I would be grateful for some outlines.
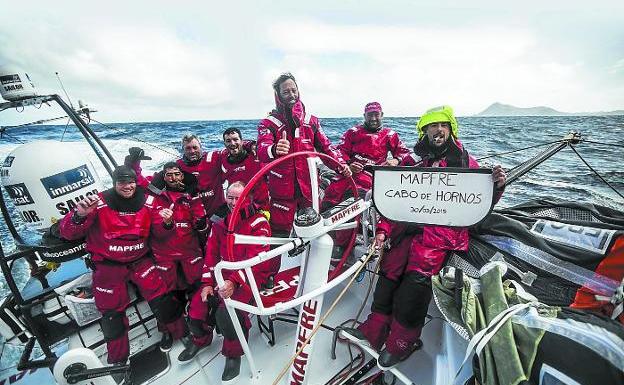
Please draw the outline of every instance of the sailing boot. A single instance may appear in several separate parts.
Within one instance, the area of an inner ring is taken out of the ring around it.
[[[421,334],[421,327],[409,328],[404,327],[393,318],[390,334],[387,339],[385,348],[380,353],[378,359],[378,365],[381,370],[388,370],[400,362],[408,358],[413,352],[422,348],[422,342],[419,338]]]
[[[237,357],[226,357],[225,366],[222,375],[222,382],[227,383],[236,380],[240,373],[241,356]]]
[[[159,345],[160,350],[163,352],[167,352],[171,350],[173,343],[173,337],[171,333],[167,332],[163,332],[162,335]]]
[[[376,312],[371,312],[365,322],[360,325],[357,329],[345,328],[345,331],[358,339],[361,343],[368,342],[372,348],[378,351],[383,345],[388,335],[392,316]]]
[[[192,360],[197,354],[201,350],[211,344],[213,337],[213,331],[214,327],[205,324],[201,321],[193,319],[189,319],[189,327],[191,334],[191,341],[189,344],[185,344],[185,348],[179,355],[177,360],[181,363],[186,363]]]

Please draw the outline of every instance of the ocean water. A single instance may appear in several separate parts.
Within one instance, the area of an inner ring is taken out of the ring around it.
[[[585,141],[575,147],[579,154],[614,187],[624,195],[624,116],[604,116],[576,117],[469,117],[459,118],[459,136],[470,153],[478,159],[496,154],[508,153],[479,161],[483,165],[501,164],[507,170],[538,153],[547,146],[509,153],[524,148],[553,142],[573,131],[580,132]],[[255,139],[257,120],[223,120],[219,121],[196,121],[99,124],[94,122],[91,126],[121,164],[129,146],[141,146],[153,160],[143,162],[143,168],[148,172],[157,170],[167,161],[180,157],[180,138],[187,133],[195,133],[201,138],[205,151],[222,147],[222,130],[232,126],[240,128],[244,139]],[[624,206],[624,200],[603,183],[595,173],[588,169],[572,150],[566,148],[515,183],[507,187],[499,207],[511,206],[533,198],[551,196],[581,202],[590,202],[622,210]],[[97,159],[73,126],[51,125],[40,125],[10,129],[0,139],[0,162],[21,142],[36,140],[61,140],[74,143],[78,150],[96,165]],[[411,117],[384,118],[384,125],[396,130],[406,145],[411,148],[417,140],[415,125],[417,118]],[[333,143],[337,143],[343,132],[359,122],[360,118],[327,118],[321,120],[324,130]],[[21,353],[21,347],[5,344],[0,340],[0,370],[14,366]],[[5,253],[10,253],[15,247],[4,224],[0,222],[0,236]],[[4,297],[8,290],[5,281],[0,279],[0,296]],[[104,180],[110,181],[101,166],[99,174]],[[28,279],[25,272],[23,279]]]

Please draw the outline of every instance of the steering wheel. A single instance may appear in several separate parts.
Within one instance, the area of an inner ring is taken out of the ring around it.
[[[263,179],[268,172],[278,165],[298,157],[304,157],[308,159],[316,157],[328,162],[332,165],[342,166],[341,164],[327,154],[310,151],[305,151],[288,154],[267,164],[257,173],[253,177],[246,185],[233,210],[231,219],[228,225],[227,232],[227,257],[231,260],[235,260],[233,254],[235,235],[234,230],[239,220],[240,205],[254,188],[257,183]],[[314,208],[320,212],[320,200],[318,184],[319,173],[315,163],[308,162],[308,166],[312,188],[311,195],[311,200]],[[339,262],[330,273],[328,278],[330,280],[339,274],[353,248],[359,226],[356,225],[351,231],[351,236],[348,244],[343,253]],[[353,195],[357,199],[358,195],[357,188],[352,177],[349,177],[350,185]],[[356,218],[356,224],[360,220]]]

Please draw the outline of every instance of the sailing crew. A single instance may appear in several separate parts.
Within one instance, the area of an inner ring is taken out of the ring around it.
[[[198,183],[198,190],[206,211],[207,217],[210,218],[215,214],[221,217],[225,215],[222,206],[224,202],[219,174],[218,160],[219,150],[215,150],[208,152],[203,152],[199,137],[194,134],[187,134],[182,139],[183,158],[176,160],[182,171],[191,173],[196,176]]]
[[[165,219],[166,213],[154,211],[154,197],[145,194],[143,188],[137,186],[137,176],[134,170],[126,166],[120,166],[115,169],[112,175],[114,187],[100,193],[96,196],[88,196],[77,204],[77,207],[62,219],[59,227],[61,236],[72,241],[86,236],[86,250],[90,253],[93,270],[93,290],[96,307],[103,314],[100,323],[108,351],[108,364],[125,364],[129,356],[128,321],[125,311],[130,302],[127,285],[129,281],[133,282],[149,305],[157,319],[175,339],[181,338],[185,332],[185,324],[181,316],[183,307],[167,290],[166,284],[154,263],[149,249],[148,238],[155,221],[155,214]]]
[[[224,191],[231,184],[237,181],[248,183],[257,172],[262,168],[262,164],[258,160],[254,149],[255,145],[255,141],[244,141],[240,130],[235,127],[229,127],[222,133],[224,148],[220,153],[220,179],[222,180]],[[269,194],[266,182],[263,178],[254,188],[252,192],[254,199],[254,203],[258,209],[262,211],[265,216],[270,217],[269,212]]]
[[[155,195],[154,207],[161,215],[156,216],[152,228],[152,233],[149,241],[156,264],[167,286],[167,292],[178,292],[192,294],[198,288],[203,264],[203,249],[197,233],[207,232],[207,222],[204,207],[199,196],[195,193],[196,179],[192,174],[184,173],[176,162],[168,162],[163,167],[162,171],[156,174],[147,189]],[[165,352],[171,350],[173,339],[172,335],[159,324],[159,330],[163,333],[159,348]]]
[[[411,226],[382,219],[378,225],[376,236],[376,246],[380,248],[388,238],[391,248],[383,257],[370,314],[366,320],[356,329],[348,328],[344,330],[363,342],[367,341],[375,350],[380,350],[385,342],[385,348],[379,354],[378,363],[381,368],[390,368],[406,358],[415,350],[422,346],[420,336],[432,295],[431,277],[439,272],[450,251],[468,251],[469,239],[468,229],[429,225],[421,226]],[[403,165],[415,165],[421,167],[448,167],[479,168],[478,163],[467,151],[458,138],[458,123],[450,106],[442,106],[427,111],[416,124],[420,139],[414,147],[414,154],[421,158],[410,157],[403,160]],[[493,178],[497,193],[497,200],[501,196],[506,180],[506,174],[500,165],[493,167]]]
[[[218,288],[213,270],[216,264],[227,256],[227,229],[232,217],[232,212],[246,185],[242,182],[234,182],[228,187],[225,200],[229,211],[225,219],[214,223],[207,241],[201,288],[192,299],[187,314],[198,324],[208,319],[212,311],[216,311],[216,323],[224,338],[221,351],[226,360],[222,376],[222,381],[231,381],[240,374],[241,357],[244,353],[227,310],[222,299],[231,298],[246,303],[251,302],[253,297],[243,270],[233,271],[224,271],[224,285]],[[262,236],[271,236],[271,230],[266,217],[256,210],[250,198],[237,204],[241,207],[237,225],[234,229],[235,234]],[[212,326],[204,324],[203,329],[197,330],[191,327],[192,342],[178,357],[179,362],[187,362],[193,358],[201,348],[210,344],[213,337]],[[234,248],[234,261],[245,260],[269,249],[269,245],[236,244]],[[262,286],[272,273],[270,260],[253,266],[252,271],[257,285]],[[237,309],[238,318],[241,322],[246,338],[251,324],[248,314]]]
[[[258,132],[257,151],[260,162],[268,163],[292,153],[302,151],[317,151],[327,154],[342,165],[338,171],[344,176],[351,176],[351,171],[338,151],[331,143],[323,131],[317,117],[307,112],[300,98],[299,90],[294,76],[289,73],[284,73],[273,82],[275,109],[265,118],[260,121],[257,128]],[[268,176],[268,187],[271,199],[270,213],[271,217],[271,227],[274,234],[286,235],[290,232],[297,207],[311,207],[311,183],[306,158],[300,157],[282,163],[272,169]]]
[[[348,163],[360,196],[363,197],[372,187],[372,174],[363,168],[368,165],[395,166],[401,164],[404,158],[410,155],[410,151],[400,139],[398,133],[391,129],[383,126],[383,111],[379,102],[369,102],[364,109],[364,122],[349,129],[344,133],[338,146],[344,160]],[[332,195],[336,193],[338,199],[335,203],[341,202],[341,195],[347,187],[346,183],[335,182],[326,191],[326,199],[332,200]],[[392,157],[388,159],[388,152]]]

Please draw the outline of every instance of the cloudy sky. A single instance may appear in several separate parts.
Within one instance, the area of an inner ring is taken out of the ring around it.
[[[29,73],[41,93],[62,93],[54,74],[58,71],[72,100],[82,99],[99,110],[98,119],[109,122],[181,120],[246,119],[262,118],[273,106],[271,82],[280,72],[291,71],[298,78],[302,99],[310,111],[322,117],[359,116],[366,101],[380,100],[387,116],[418,116],[428,107],[450,103],[461,116],[479,112],[495,101],[525,107],[544,105],[568,112],[624,109],[624,1],[450,1],[338,0],[296,1],[120,1],[90,2],[86,1],[24,2],[0,0],[0,63]]]

